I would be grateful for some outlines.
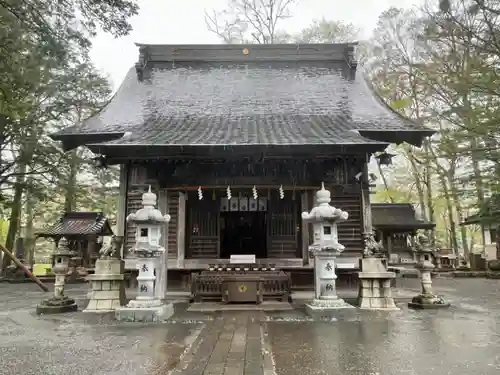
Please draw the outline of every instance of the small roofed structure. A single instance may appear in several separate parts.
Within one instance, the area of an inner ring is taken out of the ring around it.
[[[484,245],[484,249],[487,259],[500,259],[500,247],[498,243],[500,235],[500,193],[496,193],[489,197],[479,209],[477,213],[467,217],[460,225],[481,225],[483,231]]]
[[[109,221],[103,212],[65,212],[54,225],[36,233],[36,238],[50,238],[54,240],[56,247],[59,240],[63,237],[67,238],[70,249],[76,252],[81,259],[81,266],[87,268],[93,268],[95,261],[98,257],[99,250],[102,245],[102,237],[114,235]]]
[[[411,203],[372,203],[372,224],[377,234],[377,239],[382,241],[383,246],[387,251],[390,264],[415,263],[416,259],[411,244],[411,237],[415,235],[418,230],[434,230],[435,224],[430,222],[418,219],[414,208]]]

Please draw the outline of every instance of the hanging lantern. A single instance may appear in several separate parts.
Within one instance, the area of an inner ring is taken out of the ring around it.
[[[383,153],[380,153],[375,157],[380,165],[391,165],[392,163],[392,158],[397,155],[393,154],[392,154],[385,152],[381,152]]]

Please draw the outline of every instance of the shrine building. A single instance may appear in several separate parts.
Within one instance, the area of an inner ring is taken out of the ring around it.
[[[128,252],[134,241],[134,229],[126,223],[126,216],[141,207],[141,195],[150,186],[158,197],[158,208],[172,217],[161,239],[168,250],[168,269],[188,275],[191,271],[205,269],[211,264],[226,263],[231,254],[254,254],[259,264],[273,264],[280,269],[313,272],[308,252],[312,234],[308,224],[301,222],[301,213],[313,207],[315,194],[323,182],[332,195],[332,204],[348,212],[349,219],[339,224],[339,240],[346,248],[338,260],[338,269],[356,269],[363,247],[362,232],[372,231],[367,164],[372,154],[384,151],[389,144],[406,142],[418,146],[434,132],[400,116],[383,102],[357,67],[354,57],[355,44],[201,45],[140,45],[138,62],[129,71],[117,92],[104,108],[81,125],[67,128],[51,137],[61,142],[66,151],[84,145],[98,156],[104,165],[120,165],[120,195],[117,234],[126,236],[124,256],[127,269],[135,269],[137,263]]]

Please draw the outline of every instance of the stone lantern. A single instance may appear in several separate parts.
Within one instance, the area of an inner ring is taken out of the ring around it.
[[[127,217],[127,221],[136,224],[135,240],[135,244],[131,251],[140,259],[137,266],[139,272],[137,277],[138,285],[138,293],[135,300],[131,300],[126,307],[117,309],[115,312],[117,319],[129,321],[159,321],[170,317],[173,313],[173,308],[171,304],[164,304],[162,300],[156,296],[155,291],[157,278],[155,270],[161,256],[166,250],[160,243],[162,228],[167,225],[170,220],[170,215],[164,215],[156,208],[157,196],[151,192],[151,186],[148,191],[142,195],[142,201],[143,207],[136,212],[131,214]],[[166,269],[162,270],[164,277],[166,281]]]
[[[419,309],[431,309],[446,308],[450,306],[450,304],[445,302],[443,298],[434,294],[432,291],[432,280],[431,273],[435,266],[432,264],[432,254],[433,252],[427,236],[419,234],[415,245],[418,259],[416,267],[420,271],[421,285],[421,294],[414,297],[408,305],[410,308]]]
[[[50,298],[41,302],[36,308],[36,314],[49,314],[76,311],[77,309],[77,305],[74,300],[64,295],[65,279],[68,272],[70,259],[74,254],[69,248],[67,239],[63,236],[59,241],[54,257],[54,265],[52,270],[55,275],[54,292],[53,296]]]
[[[337,296],[336,289],[336,282],[335,263],[337,256],[346,248],[338,242],[337,223],[347,220],[348,213],[330,205],[331,199],[331,195],[329,191],[324,188],[323,182],[322,187],[316,194],[316,206],[309,212],[302,212],[302,220],[312,223],[313,227],[313,244],[309,245],[309,250],[312,254],[314,258],[315,290],[315,298],[310,304],[305,305],[309,311],[326,310],[342,308],[351,308],[353,307]]]

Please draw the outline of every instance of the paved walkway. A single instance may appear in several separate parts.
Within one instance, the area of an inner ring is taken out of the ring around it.
[[[227,314],[205,327],[187,355],[182,360],[172,374],[183,375],[266,375],[274,373],[270,353],[265,350],[266,343],[263,325],[253,316],[246,313]]]

